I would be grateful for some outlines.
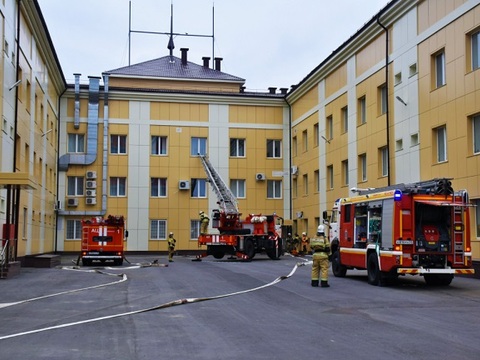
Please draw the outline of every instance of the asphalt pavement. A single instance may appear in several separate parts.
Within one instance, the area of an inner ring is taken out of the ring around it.
[[[259,255],[252,262],[207,258],[197,263],[187,256],[177,257],[170,264],[164,256],[147,254],[127,256],[128,261],[119,267],[97,264],[91,267],[74,266],[75,256],[62,256],[62,265],[56,268],[22,268],[19,275],[0,281],[0,359],[221,359],[296,359],[308,357],[318,359],[480,359],[478,336],[480,312],[480,280],[458,277],[447,287],[428,287],[420,277],[406,277],[390,287],[368,286],[365,271],[349,271],[346,278],[329,277],[331,288],[314,288],[310,286],[310,256],[304,258],[285,256],[278,262]]]

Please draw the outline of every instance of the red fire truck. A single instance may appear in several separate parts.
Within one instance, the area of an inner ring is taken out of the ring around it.
[[[427,284],[445,286],[450,284],[455,274],[473,274],[470,238],[470,219],[469,210],[471,206],[466,189],[454,193],[450,179],[442,178],[408,184],[401,184],[378,189],[352,190],[358,192],[358,196],[336,199],[331,215],[326,210],[323,214],[324,222],[329,225],[329,238],[331,242],[333,274],[337,277],[344,277],[349,269],[367,269],[368,283],[374,285],[382,285],[394,280],[400,275],[422,275]]]
[[[90,266],[95,259],[104,263],[107,261],[113,261],[114,265],[122,265],[124,257],[124,242],[129,233],[125,231],[125,221],[123,216],[116,216],[110,215],[106,218],[96,217],[82,221],[82,240],[81,253],[80,257],[84,266]]]
[[[198,260],[206,256],[211,255],[217,259],[223,258],[226,254],[234,255],[238,258],[245,260],[249,260],[253,259],[256,253],[264,252],[272,259],[278,259],[284,254],[282,235],[283,219],[275,214],[271,215],[253,214],[248,215],[245,220],[241,220],[241,214],[238,209],[237,204],[237,200],[205,155],[201,155],[201,160],[211,185],[218,198],[218,204],[220,208],[212,210],[212,227],[218,229],[219,233],[215,234],[200,234],[198,241],[198,246],[207,246],[207,252],[197,257]]]

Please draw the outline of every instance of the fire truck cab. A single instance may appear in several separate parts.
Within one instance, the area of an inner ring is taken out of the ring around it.
[[[401,184],[379,189],[356,190],[360,195],[337,199],[330,214],[326,210],[323,214],[324,223],[329,224],[329,235],[332,251],[332,269],[335,276],[344,277],[349,269],[367,269],[368,283],[375,285],[385,284],[401,275],[422,275],[428,285],[449,285],[455,274],[473,274],[470,235],[469,210],[471,206],[466,189],[454,193],[449,179],[443,178],[409,184]]]
[[[82,240],[80,257],[84,266],[92,265],[93,261],[97,260],[103,263],[107,261],[113,261],[114,265],[122,265],[124,257],[124,242],[129,233],[125,231],[125,221],[123,216],[117,216],[109,215],[106,219],[99,217],[94,217],[90,219],[82,220]]]

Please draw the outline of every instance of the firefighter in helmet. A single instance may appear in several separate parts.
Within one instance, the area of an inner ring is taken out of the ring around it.
[[[208,231],[209,219],[207,215],[202,211],[199,212],[200,218],[200,234],[206,234]]]
[[[175,250],[176,240],[174,237],[173,231],[169,233],[168,242],[168,258],[169,262],[173,262],[173,257]]]
[[[320,278],[320,287],[329,287],[328,280],[329,257],[330,255],[330,244],[328,239],[325,235],[325,229],[324,225],[318,225],[317,232],[315,238],[312,239],[311,244],[311,248],[313,252],[312,274],[311,277],[311,286],[318,287],[319,285],[319,276]]]
[[[302,232],[301,245],[301,254],[304,255],[308,253],[308,247],[310,243],[310,238],[308,237],[306,232]]]

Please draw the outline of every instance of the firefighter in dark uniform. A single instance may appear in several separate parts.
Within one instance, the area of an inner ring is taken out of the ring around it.
[[[330,255],[330,244],[327,237],[325,236],[325,232],[324,225],[319,225],[317,229],[316,237],[312,239],[311,244],[311,248],[313,252],[312,274],[311,277],[311,286],[318,287],[319,285],[319,276],[320,278],[320,287],[329,287],[328,280],[329,257]]]
[[[169,233],[168,242],[168,258],[169,262],[173,262],[173,257],[175,250],[176,240],[174,237],[173,231]]]
[[[200,234],[206,234],[208,231],[209,219],[207,215],[202,211],[199,212],[200,218]]]

